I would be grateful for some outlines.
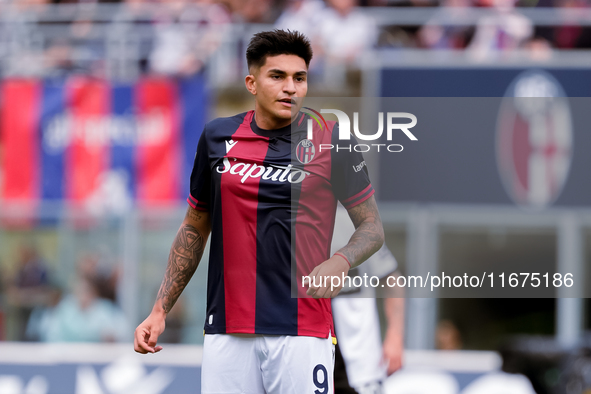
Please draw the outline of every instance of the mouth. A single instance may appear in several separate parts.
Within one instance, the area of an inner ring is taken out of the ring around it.
[[[292,99],[288,98],[284,98],[286,99],[282,99],[278,100],[281,104],[287,107],[291,107],[292,105]]]

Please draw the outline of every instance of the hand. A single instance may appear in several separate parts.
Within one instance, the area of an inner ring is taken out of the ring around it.
[[[339,293],[343,286],[343,277],[346,277],[350,268],[349,263],[342,257],[338,255],[334,255],[329,259],[317,266],[309,275],[311,282],[306,294],[315,298],[333,298]],[[314,286],[314,284],[320,285],[322,286]]]
[[[387,370],[388,377],[402,367],[402,359],[404,347],[403,343],[403,339],[399,332],[392,330],[387,330],[383,345],[383,358],[388,365]]]
[[[134,339],[134,350],[139,353],[143,354],[152,353],[156,353],[162,350],[162,346],[156,346],[158,337],[161,335],[165,328],[165,314],[152,312],[135,330]]]

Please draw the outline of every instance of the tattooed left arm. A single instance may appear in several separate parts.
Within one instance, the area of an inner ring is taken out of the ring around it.
[[[359,265],[380,249],[384,242],[384,233],[376,202],[373,195],[368,200],[348,210],[348,213],[356,229],[346,246],[337,251],[345,256],[348,260],[352,268]]]
[[[307,295],[317,298],[333,298],[339,293],[342,287],[341,281],[338,286],[334,286],[330,283],[323,282],[322,278],[331,277],[341,278],[347,275],[350,268],[356,267],[381,248],[384,242],[384,234],[382,224],[374,197],[373,196],[364,202],[347,211],[356,229],[354,233],[346,246],[342,248],[334,255],[319,265],[308,275],[310,278],[310,285],[307,291]],[[320,286],[313,283],[320,283]]]

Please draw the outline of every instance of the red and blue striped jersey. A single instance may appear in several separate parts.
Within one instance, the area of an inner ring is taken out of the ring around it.
[[[366,200],[374,193],[360,152],[319,148],[338,145],[338,128],[335,122],[328,122],[328,129],[315,126],[311,140],[307,139],[307,115],[300,113],[292,125],[276,130],[262,130],[256,124],[253,111],[231,117],[215,119],[206,125],[199,141],[191,178],[191,189],[188,201],[192,208],[209,211],[212,225],[208,280],[205,333],[240,333],[278,335],[301,335],[327,338],[330,331],[334,333],[330,299],[316,299],[300,296],[306,293],[301,286],[301,277],[310,273],[314,267],[329,258],[337,201],[350,208]]]

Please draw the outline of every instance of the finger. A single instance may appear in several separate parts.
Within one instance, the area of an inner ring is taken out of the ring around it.
[[[134,351],[139,352],[137,353],[142,353],[141,349],[138,344],[137,336],[137,332],[135,332],[134,335]]]
[[[339,294],[340,290],[340,287],[339,289],[335,289],[330,293],[329,298],[334,298]]]
[[[325,294],[325,298],[333,298],[337,296],[338,292],[336,289],[330,290],[332,289],[328,288]]]
[[[317,273],[319,270],[320,265],[317,266],[312,270],[308,276],[313,277],[317,275]]]
[[[156,353],[155,349],[157,344],[157,340],[159,336],[160,333],[153,331],[152,331],[147,342],[148,342],[148,346],[152,349],[152,352]]]
[[[145,354],[145,350],[144,352],[139,345],[138,337],[139,331],[137,328],[136,331],[134,333],[134,351],[135,351],[139,353]]]
[[[388,376],[389,376],[393,373],[391,371],[390,373],[392,361],[391,360],[385,351],[383,354],[383,360],[385,361],[386,365],[386,371]]]
[[[391,362],[388,368],[387,374],[390,375],[392,374],[401,368],[401,363],[396,361],[395,362]]]
[[[314,298],[318,299],[321,298],[326,298],[327,288],[323,287],[320,287],[317,291],[314,296]]]
[[[313,283],[319,283],[314,280],[315,277],[318,281],[318,278],[316,278],[317,274],[318,276],[318,271],[320,270],[319,266],[316,266],[308,275],[308,276],[310,279],[310,286],[308,287],[318,287],[313,285],[315,284]]]
[[[309,290],[309,295],[316,299],[320,297],[319,295],[323,288],[320,286],[313,287],[311,286]]]
[[[321,287],[319,286],[315,286],[314,283],[320,283],[317,278],[315,272],[316,270],[317,272],[317,268],[316,268],[310,273],[309,277],[311,278],[309,287],[306,293],[309,296],[315,297],[316,293],[318,292]]]
[[[134,348],[135,352],[142,354],[147,354],[148,352],[148,351],[139,346],[135,346]]]
[[[401,368],[402,364],[402,362],[401,357],[400,357],[396,355],[390,355],[389,351],[384,350],[384,359],[387,360],[387,372],[388,376],[389,376]]]
[[[343,287],[341,287],[343,286],[333,287],[330,293],[330,298],[334,298],[335,297],[339,294]]]
[[[148,353],[152,353],[154,352],[153,348],[148,345],[148,338],[150,334],[148,330],[146,329],[142,329],[137,332],[136,331],[136,335],[138,347],[138,352],[144,354]]]
[[[135,352],[142,354],[146,354],[150,351],[149,350],[145,348],[139,343],[137,344],[135,344],[134,347]]]

